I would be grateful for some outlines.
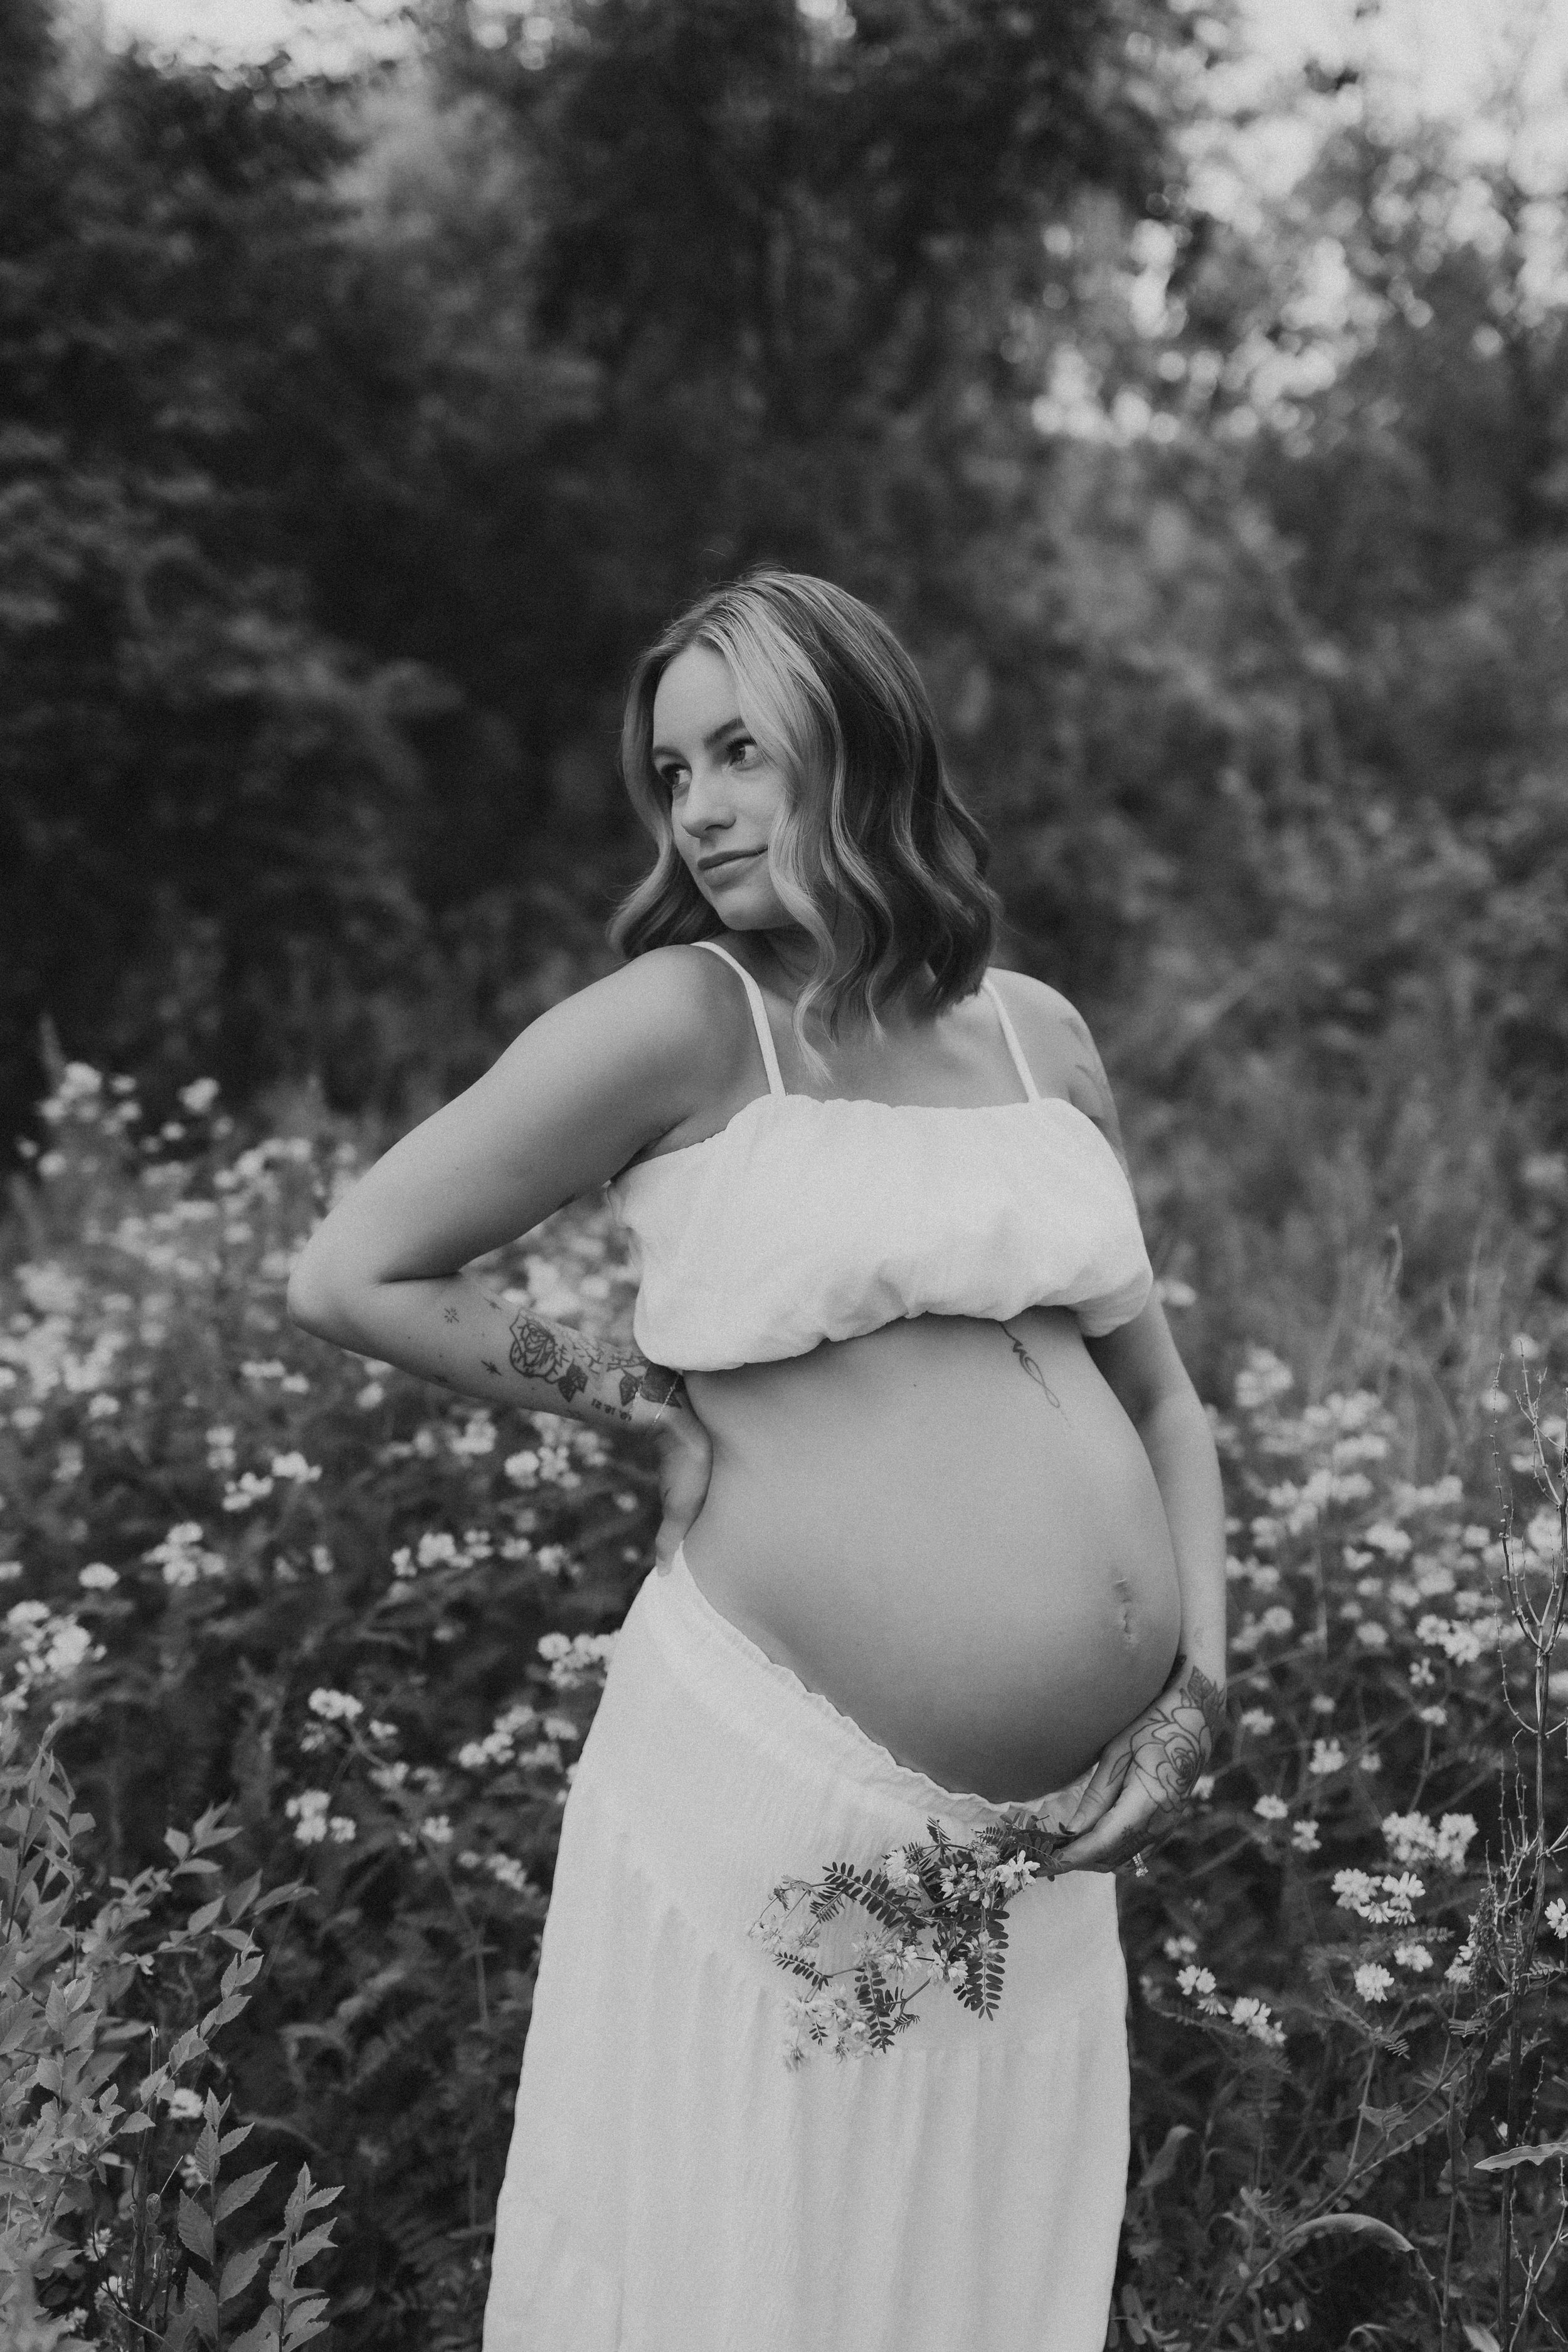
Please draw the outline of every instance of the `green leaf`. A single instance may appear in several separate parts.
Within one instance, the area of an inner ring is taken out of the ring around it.
[[[220,2223],[243,2207],[257,2194],[262,2183],[275,2168],[275,2163],[270,2162],[258,2168],[237,2178],[220,2191],[216,2209],[216,2218]]]
[[[241,2294],[250,2284],[273,2242],[270,2238],[264,2238],[233,2254],[225,2263],[217,2291],[219,2305],[226,2304]]]
[[[1462,2322],[1465,2338],[1472,2352],[1501,2352],[1498,2339],[1492,2330],[1482,2324]]]
[[[276,2310],[268,2310],[240,2336],[233,2340],[228,2352],[277,2352],[279,2342],[279,2318]]]
[[[1526,2164],[1538,2164],[1568,2159],[1568,2137],[1547,2143],[1538,2143],[1498,2153],[1478,2160],[1472,2168],[1477,2172],[1498,2173]]]
[[[296,2271],[301,2269],[318,2254],[332,2245],[331,2232],[336,2221],[330,2221],[301,2235],[293,2250],[293,2258]]]
[[[213,2224],[210,2215],[192,2200],[188,2193],[182,2192],[177,2215],[177,2230],[181,2240],[187,2249],[210,2265],[215,2260],[216,2251]]]
[[[298,2352],[298,2348],[323,2333],[326,2326],[327,2299],[324,2295],[302,2297],[291,2309],[285,2325],[282,2341],[284,2352]]]
[[[217,2300],[210,2283],[193,2272],[187,2278],[184,2294],[184,2305],[193,2313],[197,2328],[211,2343],[217,2344],[220,2335]]]
[[[1280,2249],[1281,2254],[1289,2254],[1313,2237],[1331,2234],[1344,2234],[1368,2237],[1406,2254],[1414,2251],[1410,2242],[1390,2225],[1373,2217],[1353,2211],[1324,2215],[1300,2224],[1289,2232]]]

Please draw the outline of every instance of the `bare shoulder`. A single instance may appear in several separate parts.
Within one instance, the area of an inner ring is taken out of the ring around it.
[[[580,989],[540,1016],[513,1045],[548,1026],[570,1031],[575,1047],[597,1053],[622,1071],[632,1064],[664,1084],[700,1077],[723,1057],[731,1032],[737,1043],[750,1031],[749,1013],[741,984],[716,957],[689,943],[651,949]]]
[[[1099,1126],[1125,1166],[1125,1156],[1115,1103],[1103,1064],[1086,1020],[1077,1007],[1056,988],[1026,973],[997,969],[991,974],[1014,1022],[1021,1045],[1041,1092],[1066,1097]]]

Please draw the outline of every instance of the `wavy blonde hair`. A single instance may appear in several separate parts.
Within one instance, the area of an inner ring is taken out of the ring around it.
[[[928,698],[914,665],[881,617],[845,590],[814,576],[763,567],[705,595],[670,624],[637,663],[628,687],[620,746],[625,787],[658,850],[653,867],[618,906],[608,931],[612,946],[627,956],[720,933],[725,927],[675,847],[668,790],[652,765],[653,706],[660,677],[679,653],[700,644],[728,664],[741,714],[761,750],[785,777],[789,803],[770,844],[770,872],[779,900],[815,944],[815,963],[794,1009],[794,1030],[808,1066],[826,1071],[807,1028],[836,1038],[847,1016],[879,1028],[879,1011],[912,984],[931,1014],[974,992],[990,961],[1001,907],[984,878],[990,843],[948,779]]]

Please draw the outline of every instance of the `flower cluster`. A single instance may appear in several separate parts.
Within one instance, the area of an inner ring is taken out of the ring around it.
[[[1253,1996],[1240,1996],[1228,2003],[1218,1994],[1215,1979],[1211,1969],[1191,1963],[1180,1969],[1175,1981],[1183,1998],[1194,2001],[1202,2016],[1227,2022],[1264,2047],[1277,2050],[1285,2044],[1284,2030],[1274,2018],[1270,2005]]]
[[[993,2018],[1002,1997],[1010,1902],[1038,1874],[1048,1876],[1066,1833],[1028,1812],[1016,1811],[960,1842],[934,1818],[927,1822],[928,1838],[890,1851],[877,1867],[834,1862],[814,1882],[794,1877],[779,1881],[752,1931],[780,1968],[808,1987],[789,2001],[785,2063],[800,2067],[811,2045],[841,2058],[887,2050],[917,2021],[916,2000],[931,1982],[944,1984],[976,2017]],[[825,1968],[825,1939],[836,1921],[852,1911],[865,1915],[869,1930],[856,1937],[846,1966]]]

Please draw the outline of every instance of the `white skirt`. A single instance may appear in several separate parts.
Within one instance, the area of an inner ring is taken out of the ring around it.
[[[1124,1976],[1111,1876],[1085,1873],[1029,1885],[1011,1902],[1005,1990],[995,2018],[975,2018],[940,1983],[920,1995],[920,2019],[889,2051],[840,2060],[815,2050],[797,2072],[785,2065],[792,1981],[748,1932],[781,1876],[816,1877],[829,1861],[879,1862],[891,1846],[924,1837],[929,1816],[967,1837],[999,1811],[910,1771],[711,1607],[678,1554],[642,1586],[625,1623],[566,1809],[497,2222],[483,2352],[1102,2352],[1124,2195],[1130,2132]],[[1047,1817],[1077,1790],[1040,1802]]]

